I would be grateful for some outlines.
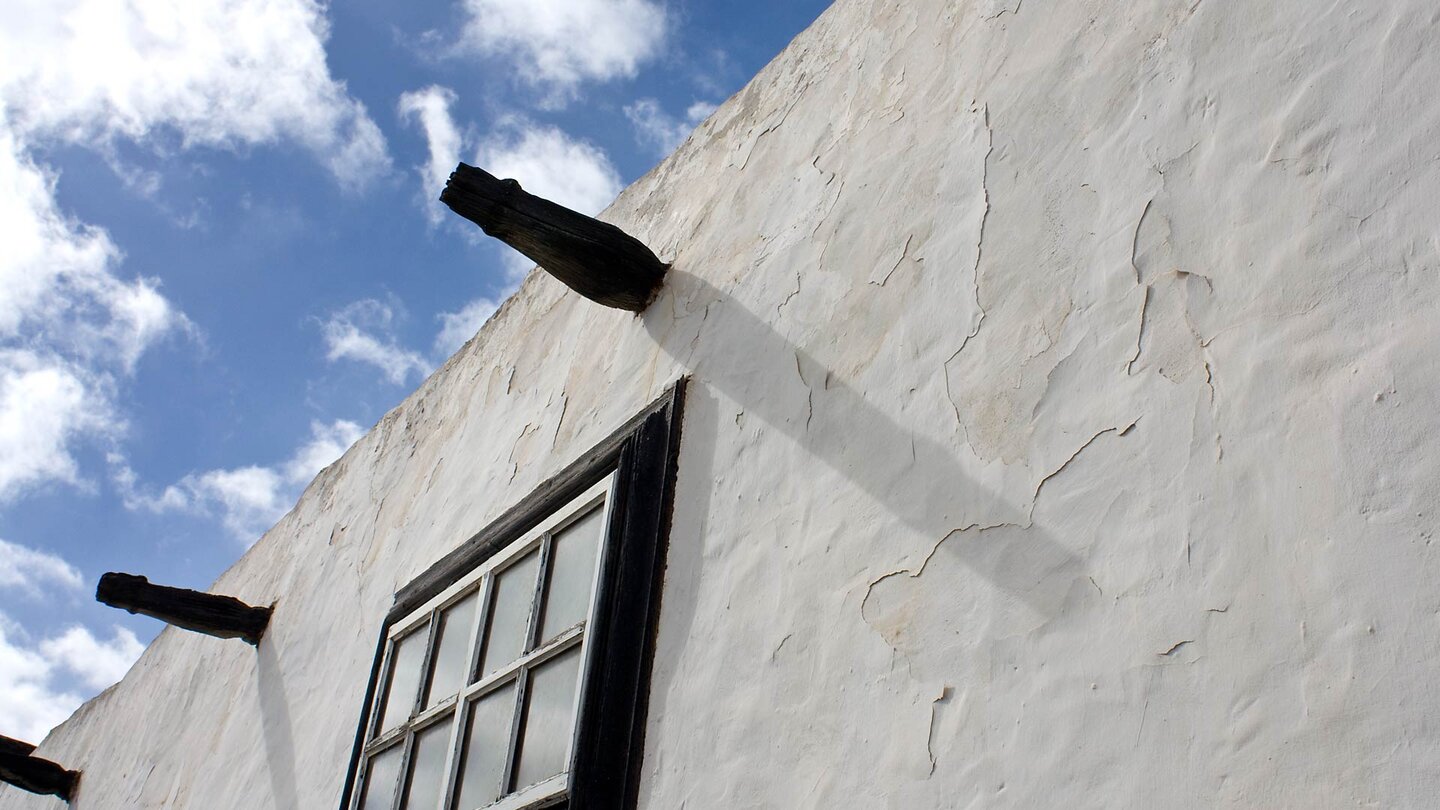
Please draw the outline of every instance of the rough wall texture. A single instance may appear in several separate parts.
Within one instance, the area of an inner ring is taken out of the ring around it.
[[[663,296],[640,318],[602,309],[535,275],[475,339],[312,485],[294,510],[215,586],[253,603],[279,602],[261,649],[166,631],[121,684],[82,708],[39,752],[86,773],[76,808],[331,808],[337,803],[378,628],[396,590],[685,374],[692,374],[647,742],[643,808],[1262,807],[1428,807],[1440,793],[1440,705],[1432,674],[1440,644],[1440,567],[1431,537],[1440,500],[1440,317],[1440,48],[1433,0],[1326,5],[1307,0],[985,0],[841,1],[663,165],[629,189],[607,214],[675,264]],[[49,808],[53,802],[0,789],[0,808]]]

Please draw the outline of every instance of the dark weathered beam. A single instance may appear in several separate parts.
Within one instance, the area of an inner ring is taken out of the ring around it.
[[[150,584],[146,577],[114,572],[101,576],[96,595],[97,600],[110,606],[150,616],[182,628],[222,638],[241,638],[253,645],[258,644],[268,624],[272,608],[250,606],[232,597],[215,595],[191,590]]]
[[[7,737],[0,736],[0,780],[26,791],[42,795],[53,795],[67,801],[71,799],[80,774],[66,769],[54,762],[33,756],[34,745]]]
[[[450,177],[440,199],[456,213],[478,225],[486,233],[519,251],[578,293],[603,305],[635,312],[643,311],[662,285],[667,268],[649,248],[620,229],[524,191],[515,179],[501,180],[483,170],[461,163]]]

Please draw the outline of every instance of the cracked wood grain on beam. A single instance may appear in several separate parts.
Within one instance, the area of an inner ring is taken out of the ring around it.
[[[439,199],[461,216],[478,225],[487,235],[497,238],[529,258],[574,291],[602,305],[639,313],[649,305],[662,285],[667,268],[647,246],[615,226],[584,215],[527,192],[513,179],[500,180],[484,170],[461,163],[450,177]]]

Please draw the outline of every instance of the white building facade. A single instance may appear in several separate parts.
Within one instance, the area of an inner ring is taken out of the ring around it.
[[[1440,793],[1440,550],[1432,545],[1440,496],[1440,23],[1433,0],[1324,5],[1300,0],[907,0],[842,0],[604,214],[672,265],[659,297],[639,316],[598,306],[536,272],[472,341],[333,465],[212,590],[276,609],[259,647],[167,629],[119,684],[83,707],[35,752],[82,773],[73,808],[334,808],[359,806],[367,772],[434,808],[448,801],[648,808],[1432,807]],[[654,596],[645,620],[620,629],[602,603],[639,592],[607,582],[623,552],[608,510],[621,497],[656,507]],[[644,673],[632,695],[633,747],[613,757],[584,696],[601,649],[633,644]],[[618,491],[640,416],[664,413],[666,474]],[[501,579],[533,561],[523,614],[505,614]],[[2,810],[63,807],[63,802],[0,786]],[[598,508],[587,552],[567,539]],[[417,627],[428,635],[413,654],[397,646]],[[483,701],[524,680],[528,697]],[[390,683],[419,697],[388,706]]]

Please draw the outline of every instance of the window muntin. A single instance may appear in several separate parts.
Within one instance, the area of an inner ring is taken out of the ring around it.
[[[389,629],[380,690],[364,750],[363,783],[357,793],[356,810],[507,810],[550,800],[565,792],[584,668],[586,633],[594,608],[596,581],[606,542],[613,475],[601,481]]]

